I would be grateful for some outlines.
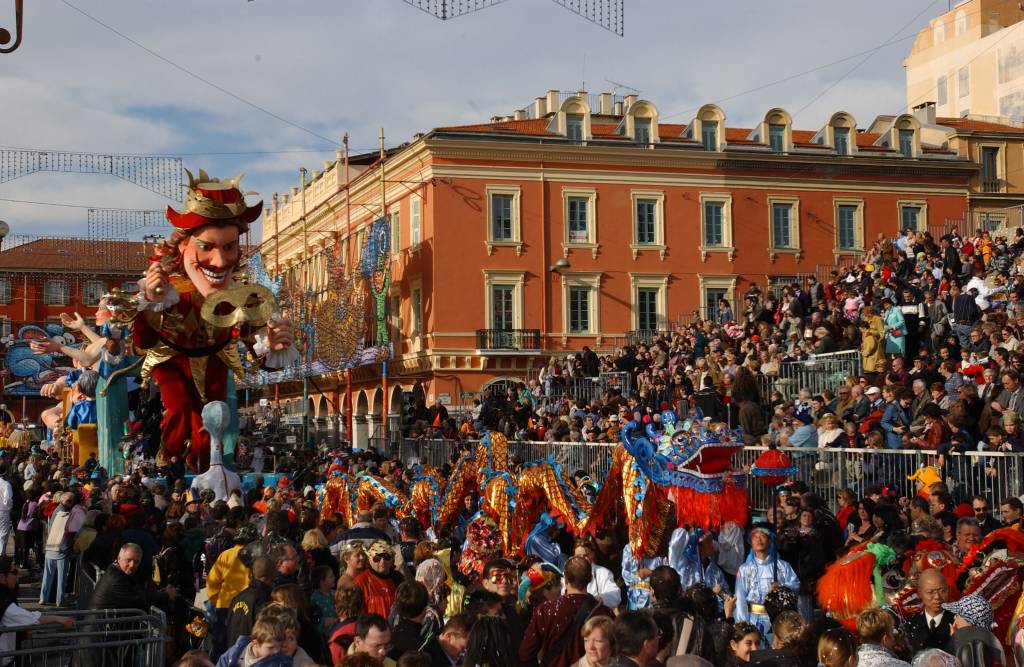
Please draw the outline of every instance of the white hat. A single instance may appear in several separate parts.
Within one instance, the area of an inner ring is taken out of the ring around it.
[[[865,392],[866,395],[878,394],[882,392],[881,391],[878,387],[874,386],[870,386]]]

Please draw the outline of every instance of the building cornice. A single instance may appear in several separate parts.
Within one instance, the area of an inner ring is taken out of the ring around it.
[[[829,175],[912,176],[965,178],[980,170],[980,165],[964,159],[910,159],[899,157],[868,157],[864,154],[852,156],[818,155],[803,153],[776,154],[738,153],[712,153],[689,149],[655,149],[625,146],[588,145],[584,146],[559,143],[534,143],[448,138],[433,135],[423,140],[433,158],[452,159],[490,159],[532,161],[551,163],[594,164],[665,168],[733,170],[770,170],[780,172],[817,172]]]

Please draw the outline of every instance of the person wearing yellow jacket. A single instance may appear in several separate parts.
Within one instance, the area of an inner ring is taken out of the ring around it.
[[[256,531],[252,526],[246,525],[235,530],[234,546],[221,552],[206,578],[206,589],[210,607],[211,657],[215,660],[227,649],[225,632],[228,610],[231,600],[250,584],[250,570],[243,563],[240,557],[242,548],[257,538]]]

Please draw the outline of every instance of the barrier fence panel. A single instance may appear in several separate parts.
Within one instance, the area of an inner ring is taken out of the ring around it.
[[[618,390],[623,396],[627,395],[632,387],[631,373],[626,370],[621,372],[607,372],[599,374],[599,379],[605,390],[612,389]]]
[[[910,497],[915,493],[914,482],[906,479],[922,466],[944,464],[943,472],[957,501],[968,501],[973,494],[985,497],[994,509],[1006,498],[1024,495],[1024,454],[997,452],[974,452],[946,455],[942,461],[935,451],[911,450],[819,448],[779,448],[789,455],[798,472],[795,478],[804,482],[833,509],[838,509],[837,493],[840,489],[848,488],[861,498],[870,486],[890,487],[899,495]],[[614,443],[541,442],[508,440],[510,463],[551,460],[561,465],[566,476],[580,470],[603,483],[611,465]],[[468,443],[471,452],[475,450],[476,441],[407,440],[400,443],[401,460],[406,464],[416,461],[438,467],[451,463]],[[754,512],[763,513],[771,506],[775,489],[750,476],[748,484],[749,505]],[[748,445],[733,457],[734,469],[749,469],[768,447]]]
[[[785,401],[796,397],[800,390],[805,388],[811,391],[812,395],[817,395],[827,389],[835,392],[845,381],[847,377],[861,375],[861,354],[856,350],[845,350],[839,352],[814,355],[809,359],[800,361],[786,362],[780,365],[778,375],[757,375],[763,401],[767,405],[772,393],[777,391]]]
[[[77,577],[78,595],[77,608],[80,610],[88,609],[88,605],[92,598],[94,588],[102,572],[94,565],[87,563],[80,557],[77,560]]]
[[[75,620],[75,626],[69,630],[58,624],[22,626],[0,626],[0,633],[26,633],[15,651],[0,651],[0,664],[9,664],[19,667],[80,667],[146,667],[165,664],[165,643],[166,619],[162,612],[152,607],[148,612],[136,609],[98,610],[60,610],[60,616],[69,616]]]
[[[870,486],[890,487],[900,496],[912,497],[915,492],[914,482],[906,479],[922,466],[944,464],[943,472],[954,498],[960,502],[967,502],[974,494],[987,498],[989,507],[996,508],[1008,497],[1019,497],[1024,491],[1024,455],[1004,452],[974,452],[946,455],[942,461],[935,451],[921,450],[855,449],[827,448],[821,449],[779,448],[789,455],[799,472],[795,478],[803,481],[833,509],[838,507],[837,492],[845,487],[861,498]],[[770,508],[774,489],[753,480],[748,488],[750,506],[756,511],[763,512]],[[767,447],[747,447],[733,459],[737,466],[749,466]]]

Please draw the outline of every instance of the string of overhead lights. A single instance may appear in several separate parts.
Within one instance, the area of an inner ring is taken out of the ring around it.
[[[87,218],[87,236],[92,239],[127,239],[141,230],[152,228],[166,228],[165,212],[160,210],[133,210],[102,208],[89,208]]]
[[[624,0],[552,0],[569,11],[621,37],[624,33]],[[443,21],[455,18],[500,4],[507,0],[402,0],[408,4]]]
[[[183,201],[183,167],[181,158],[177,157],[41,151],[0,149],[0,184],[35,173],[47,172],[110,174],[177,202]]]

